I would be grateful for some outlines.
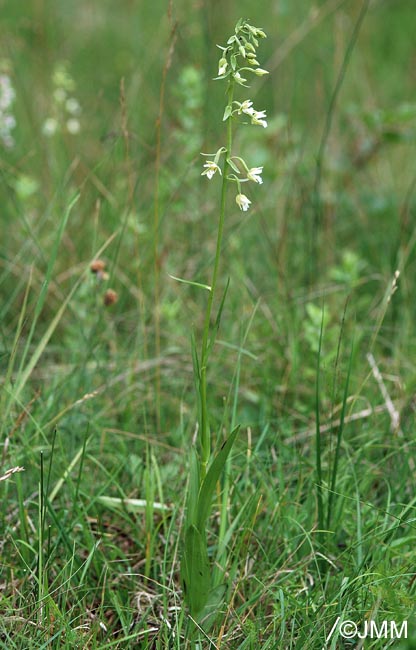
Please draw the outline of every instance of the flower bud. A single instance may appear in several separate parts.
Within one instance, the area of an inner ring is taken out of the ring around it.
[[[256,68],[258,69],[253,70],[254,74],[255,74],[260,77],[268,74],[270,73],[266,70],[260,68]]]

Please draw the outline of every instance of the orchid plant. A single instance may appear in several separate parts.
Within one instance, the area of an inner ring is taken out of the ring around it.
[[[201,154],[206,158],[201,175],[212,181],[215,176],[221,177],[222,183],[216,249],[210,285],[197,285],[209,290],[200,353],[193,338],[193,359],[198,401],[198,443],[191,455],[189,488],[186,514],[184,547],[182,556],[181,573],[184,594],[190,617],[196,623],[198,628],[208,629],[212,623],[226,592],[222,576],[210,568],[206,530],[214,492],[238,432],[238,427],[231,432],[216,453],[213,449],[207,399],[207,372],[210,355],[218,329],[225,298],[225,292],[222,298],[214,325],[211,320],[218,279],[226,205],[227,189],[230,183],[236,185],[235,203],[244,212],[249,211],[252,201],[242,191],[242,183],[262,184],[263,166],[251,166],[241,156],[232,154],[233,126],[246,123],[267,128],[266,110],[256,110],[250,98],[239,101],[234,98],[237,86],[248,88],[247,78],[251,75],[260,76],[266,75],[267,71],[261,68],[256,56],[260,39],[267,37],[263,30],[253,26],[246,20],[240,19],[225,46],[218,46],[221,51],[216,80],[227,82],[226,94],[227,100],[223,116],[226,127],[226,145],[221,147],[213,154]]]

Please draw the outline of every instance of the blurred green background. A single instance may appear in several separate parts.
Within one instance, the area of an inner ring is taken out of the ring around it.
[[[238,129],[235,149],[264,167],[265,185],[253,193],[253,209],[248,216],[237,211],[231,197],[226,227],[224,277],[232,277],[221,339],[237,347],[255,305],[260,302],[248,336],[252,357],[244,366],[242,413],[252,425],[286,411],[308,410],[299,394],[309,394],[308,382],[314,373],[322,298],[325,294],[329,333],[327,362],[333,361],[345,300],[350,299],[346,330],[357,328],[356,339],[366,345],[376,330],[378,308],[397,268],[401,267],[401,290],[388,313],[380,339],[381,350],[406,367],[414,349],[412,283],[415,268],[412,241],[414,214],[415,59],[413,2],[407,1],[247,2],[66,2],[34,0],[22,6],[13,2],[2,2],[1,47],[2,69],[15,88],[13,145],[2,149],[1,273],[3,358],[5,365],[32,267],[30,303],[38,296],[59,221],[74,193],[81,197],[71,214],[36,334],[39,338],[71,287],[109,237],[115,236],[104,253],[111,285],[119,295],[117,304],[103,311],[94,280],[83,281],[44,353],[48,363],[98,363],[99,375],[85,371],[83,389],[88,392],[107,379],[109,361],[115,369],[163,356],[164,371],[151,371],[144,386],[140,414],[122,390],[121,408],[130,403],[133,421],[151,432],[155,423],[154,390],[157,394],[159,430],[170,431],[183,398],[192,410],[189,368],[189,325],[200,328],[204,296],[197,290],[175,283],[168,274],[206,283],[215,245],[218,187],[201,179],[202,151],[216,151],[223,143],[224,85],[215,81],[219,49],[241,14],[267,30],[268,38],[261,46],[261,65],[271,71],[247,92],[269,116],[269,129]],[[229,351],[220,360],[230,366],[216,390],[219,403],[231,377],[236,355]],[[60,96],[61,88],[77,105],[71,114]],[[52,118],[55,132],[47,133]]]

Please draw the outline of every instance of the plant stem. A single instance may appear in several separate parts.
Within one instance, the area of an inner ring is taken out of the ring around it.
[[[201,418],[200,426],[201,454],[200,480],[203,480],[206,474],[206,469],[211,453],[211,440],[208,417],[207,396],[207,371],[210,343],[209,338],[211,317],[214,298],[217,282],[223,235],[223,231],[225,216],[228,163],[232,150],[232,118],[230,115],[227,120],[227,144],[223,167],[220,212],[217,233],[216,249],[211,286],[206,308],[201,353],[200,382]],[[232,105],[234,86],[234,81],[230,81],[227,94],[228,98],[228,105]]]

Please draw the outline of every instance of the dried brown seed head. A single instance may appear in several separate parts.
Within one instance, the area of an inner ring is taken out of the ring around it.
[[[92,261],[90,265],[90,269],[92,273],[96,274],[100,273],[101,274],[104,272],[106,265],[104,261],[100,259],[97,259]]]
[[[114,290],[110,289],[109,289],[105,292],[104,297],[104,305],[106,306],[110,306],[116,303],[118,299],[118,295]]]

